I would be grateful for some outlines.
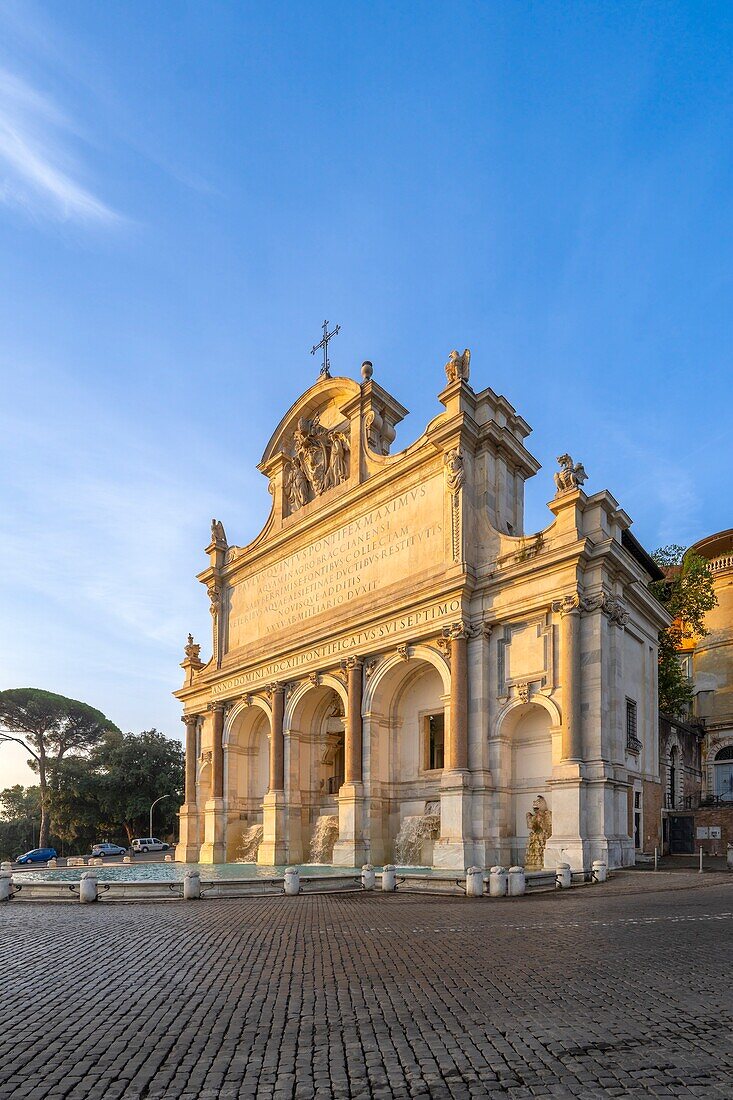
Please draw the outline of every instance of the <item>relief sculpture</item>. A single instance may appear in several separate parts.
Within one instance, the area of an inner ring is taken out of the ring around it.
[[[347,479],[349,472],[349,440],[346,433],[337,429],[327,429],[321,425],[317,415],[311,420],[302,417],[298,422],[293,441],[294,453],[287,459],[284,476],[284,490],[290,513],[295,512],[311,499],[321,495],[325,491],[338,485]]]

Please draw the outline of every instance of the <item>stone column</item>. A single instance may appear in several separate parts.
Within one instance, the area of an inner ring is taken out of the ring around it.
[[[562,687],[563,713],[563,722],[562,751],[564,760],[579,761],[583,760],[583,746],[581,716],[580,620],[580,609],[577,597],[567,597],[561,602],[560,676]]]
[[[441,781],[441,834],[434,847],[434,866],[454,870],[464,870],[474,863],[473,841],[471,817],[471,778],[468,768],[468,694],[467,638],[472,631],[466,622],[460,621],[443,630],[443,640],[450,640],[450,661],[451,667],[449,731],[446,764]]]
[[[363,780],[362,693],[363,685],[363,660],[357,656],[352,656],[342,662],[342,670],[346,672],[347,686],[347,700],[345,730],[345,780],[339,792],[339,838],[334,846],[333,863],[340,866],[359,867],[366,861],[367,853],[364,828],[365,802]]]
[[[196,784],[197,758],[197,735],[199,716],[195,714],[188,714],[181,717],[186,727],[185,758],[185,787],[184,802],[179,812],[179,840],[176,846],[176,861],[185,862],[196,862],[199,857],[199,820]]]
[[[468,766],[468,694],[467,671],[467,640],[466,633],[461,624],[461,629],[453,629],[450,636],[451,674],[450,716],[448,768],[452,770],[466,770]]]
[[[185,758],[185,793],[184,800],[186,804],[196,804],[196,777],[197,759],[196,759],[198,715],[190,714],[182,716],[181,721],[186,725]]]
[[[345,784],[362,783],[362,679],[363,661],[357,657],[351,657],[346,661],[347,681],[347,707],[345,741]]]
[[[223,798],[223,768],[224,764],[223,753],[224,703],[215,703],[213,707],[212,779],[212,798]]]
[[[211,797],[206,803],[204,809],[204,839],[199,856],[199,861],[203,863],[217,863],[226,861],[226,803],[224,798],[223,753],[223,733],[225,705],[222,701],[208,705],[211,713],[212,745],[212,774]]]
[[[269,788],[263,800],[263,839],[258,851],[257,863],[264,865],[282,865],[289,862],[288,827],[284,767],[284,739],[283,728],[285,693],[285,684],[276,682],[269,685],[267,690],[271,700],[271,715]]]
[[[284,684],[276,683],[270,686],[272,706],[270,752],[269,787],[271,792],[284,790],[284,745],[283,728],[284,706]]]
[[[588,836],[592,826],[588,819],[581,707],[581,611],[587,610],[587,603],[575,592],[552,603],[552,610],[560,615],[559,666],[562,706],[562,735],[561,762],[553,767],[553,776],[550,782],[552,818],[552,834],[547,840],[544,856],[544,867],[554,867],[559,862],[569,862],[573,871],[589,869],[591,852]]]

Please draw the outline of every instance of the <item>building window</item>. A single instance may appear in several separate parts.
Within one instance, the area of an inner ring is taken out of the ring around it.
[[[668,781],[668,800],[669,808],[673,809],[676,808],[677,798],[678,772],[678,767],[679,753],[678,749],[675,745],[670,751]]]
[[[678,659],[683,675],[689,680],[691,680],[693,675],[692,658],[692,654],[678,654]]]
[[[635,700],[628,698],[626,700],[626,746],[628,751],[635,754],[640,753],[642,746],[637,734],[637,704]]]
[[[425,750],[426,769],[431,770],[444,769],[444,748],[445,742],[444,713],[426,715],[424,719],[425,737]]]
[[[733,746],[727,746],[717,752],[714,763],[715,785],[715,795],[724,802],[733,802]]]

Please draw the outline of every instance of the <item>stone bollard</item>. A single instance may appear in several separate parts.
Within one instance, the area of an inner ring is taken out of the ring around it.
[[[0,864],[0,871],[12,871],[12,863],[9,861],[3,861]]]
[[[607,865],[605,861],[601,860],[594,860],[592,866],[592,878],[594,882],[603,883],[607,881]]]
[[[466,897],[482,897],[484,890],[483,869],[473,866],[466,870]]]
[[[507,894],[508,886],[508,875],[505,868],[497,865],[490,868],[489,885],[489,894],[493,897],[502,897]]]
[[[567,863],[558,863],[556,866],[556,884],[559,888],[566,889],[572,887],[572,877],[570,865]]]
[[[370,863],[362,866],[361,877],[362,888],[366,891],[374,890],[376,882],[376,874],[372,865]]]
[[[122,860],[123,864],[131,864],[132,862],[132,857],[129,855],[125,855]]]
[[[168,853],[164,856],[164,861],[167,862],[173,862],[174,858],[172,854]]]
[[[79,896],[82,903],[89,903],[98,901],[98,888],[96,871],[86,871],[81,875]]]
[[[397,889],[396,878],[396,869],[394,865],[386,865],[383,867],[381,883],[383,891],[389,892],[393,892]]]
[[[727,851],[727,868],[729,871],[733,871],[733,844],[728,844]]]
[[[52,869],[58,867],[57,858],[52,858],[47,861],[46,867]]]
[[[183,896],[185,900],[198,900],[201,896],[201,892],[200,871],[195,869],[187,869],[184,876],[183,889]]]
[[[11,900],[13,895],[12,884],[12,873],[8,870],[3,869],[0,873],[0,902]]]
[[[508,892],[509,896],[521,896],[525,894],[526,884],[525,872],[524,867],[518,866],[509,867],[508,878]]]
[[[300,892],[300,875],[297,868],[290,867],[285,869],[284,878],[284,891],[287,896],[297,896]]]

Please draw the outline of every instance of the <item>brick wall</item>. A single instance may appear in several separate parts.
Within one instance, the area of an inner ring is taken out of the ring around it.
[[[644,780],[642,784],[643,826],[643,852],[652,854],[656,846],[661,852],[662,844],[661,819],[661,812],[663,800],[663,788],[661,783],[657,782]]]
[[[717,853],[721,855],[726,854],[728,844],[733,844],[733,806],[698,809],[694,811],[695,827],[695,846],[696,852],[701,846],[706,854],[712,854],[717,848]],[[698,839],[696,832],[698,827],[709,827],[712,826],[721,826],[721,840]]]

